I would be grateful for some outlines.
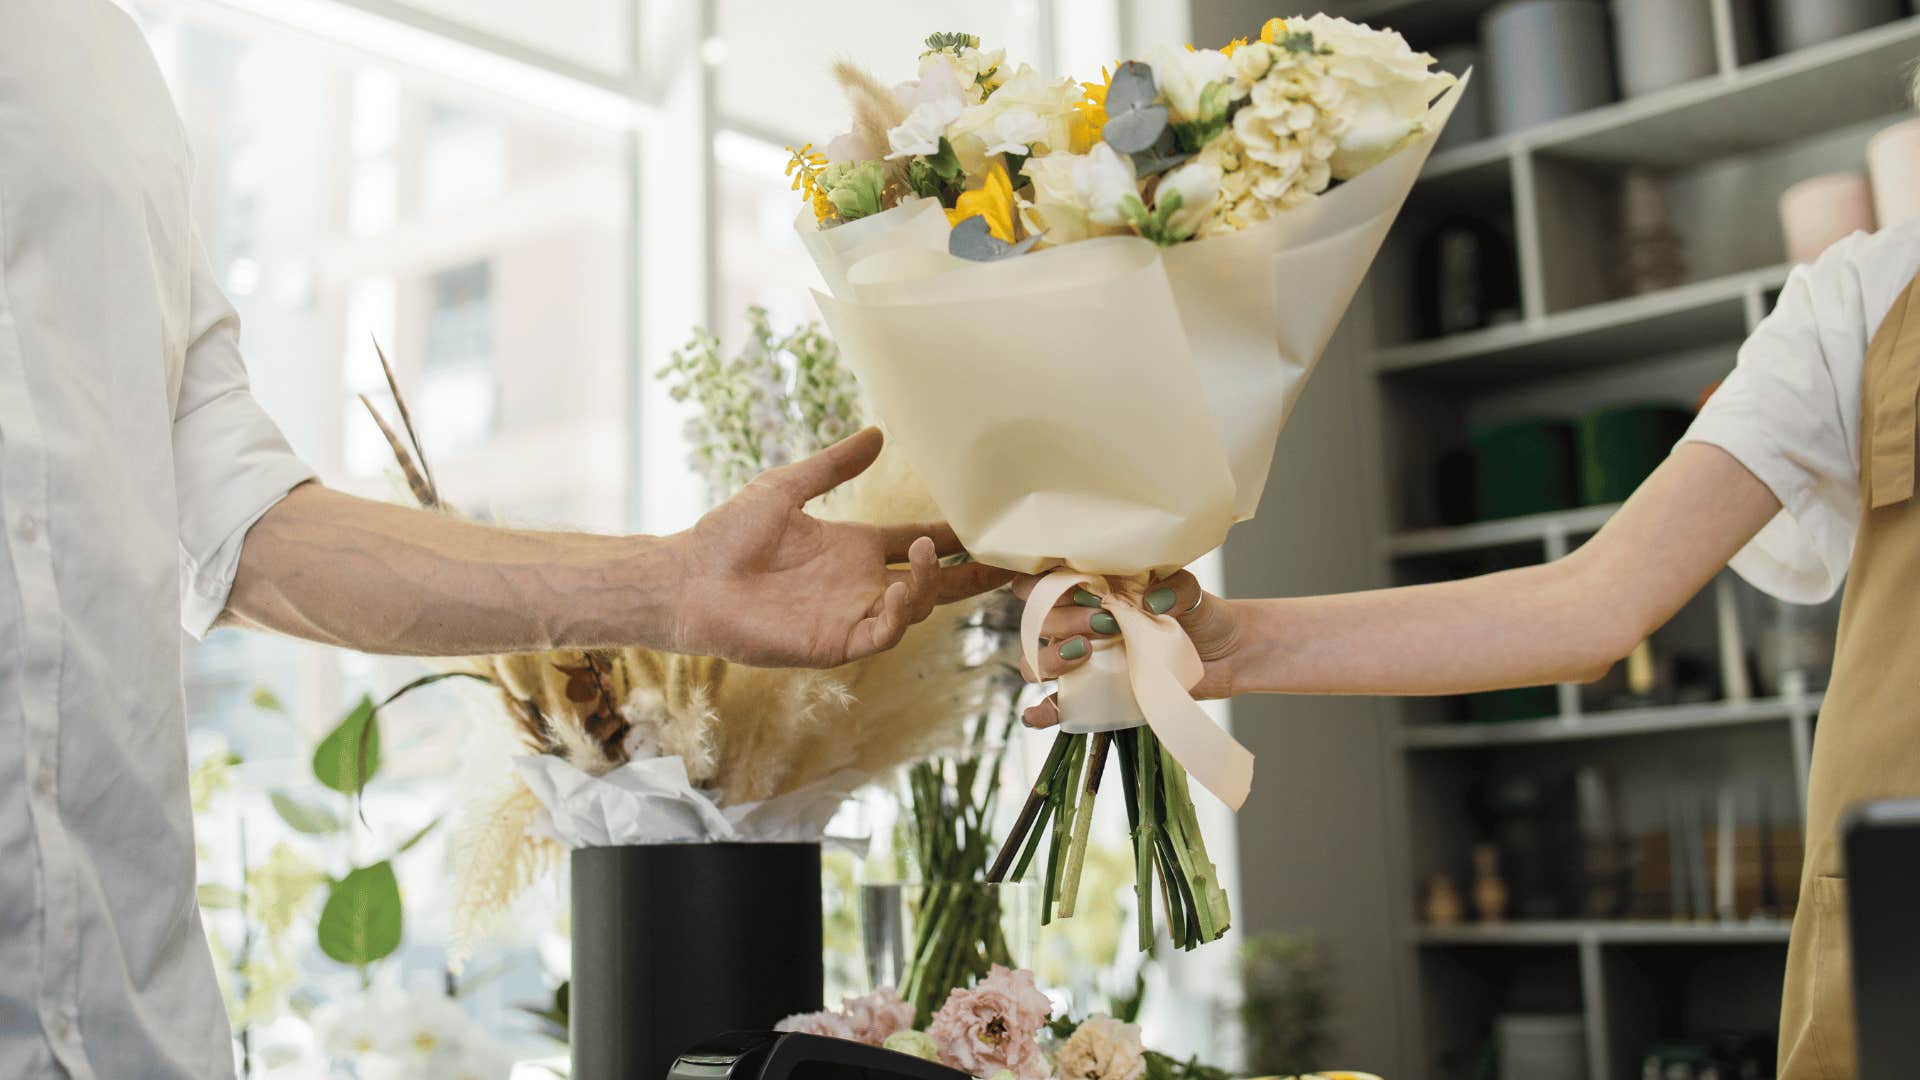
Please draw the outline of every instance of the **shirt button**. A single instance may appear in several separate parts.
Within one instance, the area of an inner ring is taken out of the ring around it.
[[[37,527],[34,520],[30,515],[22,514],[18,519],[16,525],[16,534],[23,543],[31,544],[37,539]]]

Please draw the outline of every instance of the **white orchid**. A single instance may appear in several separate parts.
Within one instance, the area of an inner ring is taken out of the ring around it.
[[[1343,122],[1338,148],[1329,162],[1334,179],[1350,179],[1386,158],[1422,131],[1430,103],[1456,81],[1452,75],[1432,69],[1434,57],[1413,51],[1399,33],[1372,28],[1340,18],[1317,14],[1288,22],[1291,31],[1311,34],[1316,45],[1322,50],[1329,75],[1344,85]]]
[[[1208,85],[1229,79],[1229,58],[1221,51],[1209,49],[1188,49],[1177,46],[1163,46],[1150,51],[1147,61],[1152,71],[1156,86],[1175,123],[1187,122],[1202,119],[1201,96]]]
[[[1086,154],[1055,153],[1029,159],[1022,170],[1033,185],[1033,196],[1028,205],[1031,218],[1050,243],[1062,244],[1101,235],[1126,231],[1126,224],[1121,207],[1128,197],[1137,197],[1137,182],[1131,162],[1102,142]]]

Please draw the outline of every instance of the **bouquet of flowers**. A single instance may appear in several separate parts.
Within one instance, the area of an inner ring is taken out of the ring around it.
[[[914,1027],[914,1009],[889,988],[845,1000],[841,1009],[790,1017],[777,1026],[782,1030],[857,1041],[936,1062],[985,1080],[1230,1080],[1234,1074],[1193,1060],[1186,1061],[1146,1048],[1133,1015],[1141,1000],[1136,996],[1118,1018],[1098,1013],[1079,1021],[1052,1016],[1052,1005],[1030,972],[997,966],[972,986],[954,989],[924,1029]],[[1362,1073],[1312,1073],[1295,1080],[1377,1080]]]
[[[1114,615],[1122,632],[1060,683],[1063,733],[995,870],[1024,872],[1050,821],[1046,895],[1070,915],[1090,810],[1107,757],[1119,758],[1136,851],[1142,947],[1150,945],[1153,884],[1158,876],[1175,942],[1187,948],[1225,933],[1229,915],[1192,812],[1188,774],[1236,809],[1251,788],[1252,756],[1208,718],[1187,692],[1200,678],[1201,662],[1176,620],[1144,606],[1151,579],[1203,556],[1258,507],[1276,437],[1458,98],[1457,82],[1393,33],[1319,15],[1268,21],[1257,37],[1218,49],[1164,48],[1116,66],[1098,83],[1046,78],[964,33],[929,37],[914,80],[890,87],[845,62],[835,71],[852,104],[853,126],[819,153],[803,146],[790,168],[808,204],[797,225],[830,291],[817,301],[883,423],[975,558],[1022,572],[1051,572],[1030,595],[1021,641],[1031,663],[1044,613],[1072,589],[1087,589]]]

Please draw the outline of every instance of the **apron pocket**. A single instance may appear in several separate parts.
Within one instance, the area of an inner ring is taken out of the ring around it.
[[[1813,969],[1809,1038],[1815,1050],[1822,1075],[1829,1080],[1849,1080],[1856,1074],[1852,987],[1846,901],[1846,881],[1842,876],[1815,876],[1811,883],[1812,895],[1806,900],[1813,905]]]

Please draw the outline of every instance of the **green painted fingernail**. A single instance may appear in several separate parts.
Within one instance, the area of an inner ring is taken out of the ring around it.
[[[1080,659],[1087,654],[1089,647],[1087,641],[1083,638],[1073,638],[1059,647],[1059,655],[1061,659],[1070,661]]]
[[[1090,619],[1090,626],[1092,630],[1098,633],[1110,635],[1117,634],[1119,630],[1117,619],[1109,612],[1102,610],[1092,615]]]
[[[1076,588],[1072,598],[1075,605],[1092,608],[1099,608],[1103,606],[1102,601],[1100,597],[1083,588]]]
[[[1176,595],[1172,587],[1162,587],[1151,592],[1146,596],[1145,601],[1150,611],[1157,615],[1166,613],[1172,609],[1176,601]]]

